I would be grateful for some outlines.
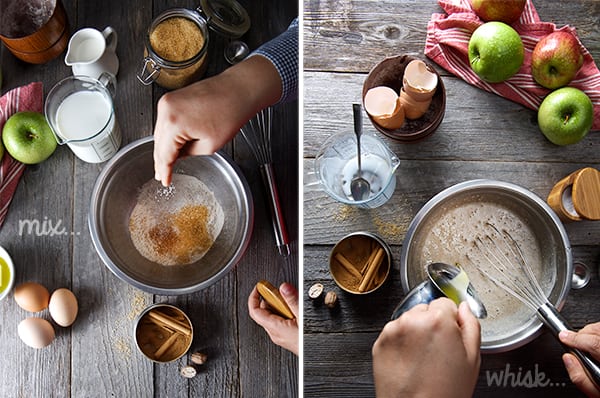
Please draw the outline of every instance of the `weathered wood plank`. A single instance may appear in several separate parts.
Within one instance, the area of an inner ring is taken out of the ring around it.
[[[373,396],[370,348],[396,304],[404,297],[400,284],[399,259],[403,240],[412,218],[427,201],[444,188],[469,179],[486,178],[517,183],[544,198],[556,182],[576,169],[587,166],[598,167],[600,160],[597,151],[600,135],[592,133],[578,145],[562,148],[550,144],[539,131],[535,113],[519,105],[475,88],[439,69],[446,87],[447,105],[444,121],[433,135],[418,143],[404,144],[382,137],[401,160],[395,194],[389,202],[376,210],[361,210],[337,203],[323,192],[314,173],[314,159],[326,138],[338,132],[353,133],[351,103],[361,101],[362,84],[372,67],[386,57],[404,53],[423,57],[427,23],[432,13],[442,11],[436,1],[308,1],[304,2],[304,173],[304,293],[316,281],[339,294],[340,304],[335,312],[304,297],[305,358],[304,365],[304,396]],[[562,349],[548,333],[514,352],[484,356],[475,396],[479,397],[522,396],[583,396],[569,381],[561,360]],[[377,233],[392,245],[394,264],[389,280],[376,292],[365,297],[348,294],[337,287],[329,274],[327,261],[332,245],[347,234],[359,230]],[[594,273],[591,285],[580,291],[572,291],[562,311],[576,329],[600,319],[595,291],[600,233],[596,222],[581,222],[566,225],[575,258],[588,264]],[[600,56],[597,16],[600,11],[600,3],[586,0],[565,4],[551,0],[542,3],[535,2],[542,20],[563,24],[571,23],[577,28],[580,38],[596,59]],[[491,374],[499,375],[509,364],[513,372],[543,372],[553,387],[531,388],[495,385],[488,380]],[[376,133],[366,117],[363,125],[365,133]]]
[[[133,326],[137,315],[146,306],[152,304],[152,296],[138,291],[115,277],[103,264],[92,245],[87,218],[91,194],[96,178],[104,166],[88,164],[74,157],[74,176],[75,192],[73,206],[74,226],[81,234],[73,246],[73,281],[76,293],[80,299],[82,314],[87,314],[87,319],[83,318],[73,337],[74,341],[72,353],[72,391],[75,396],[123,396],[128,395],[151,396],[155,388],[153,381],[152,365],[136,348],[133,337]],[[127,7],[127,17],[114,18],[115,5],[89,2],[77,2],[77,17],[72,23],[72,31],[85,27],[92,27],[102,30],[107,24],[114,28],[118,36],[117,53],[120,63],[117,79],[117,88],[114,100],[116,117],[123,136],[122,146],[151,132],[153,102],[147,88],[142,86],[135,77],[143,54],[143,42],[140,38],[152,18],[148,7]],[[104,367],[102,382],[97,384],[89,383],[99,374],[99,367]]]
[[[186,296],[153,296],[137,290],[116,278],[103,264],[94,250],[88,230],[87,217],[91,192],[96,178],[103,166],[87,164],[75,158],[68,148],[60,147],[52,158],[40,166],[28,168],[19,187],[6,223],[0,232],[0,243],[12,253],[19,268],[18,281],[38,280],[52,290],[64,286],[72,288],[79,300],[80,311],[78,321],[70,328],[57,330],[57,339],[49,348],[35,351],[23,346],[16,334],[16,325],[26,314],[9,298],[0,307],[4,326],[0,330],[0,348],[4,354],[0,369],[5,376],[3,395],[33,397],[62,396],[218,396],[222,397],[255,396],[276,397],[297,395],[298,359],[272,344],[262,329],[248,318],[246,302],[250,289],[259,277],[276,281],[289,280],[297,284],[298,244],[298,165],[295,161],[290,168],[281,167],[277,172],[294,248],[294,255],[289,264],[281,264],[278,256],[264,256],[275,251],[267,207],[261,207],[255,227],[255,237],[248,255],[236,269],[209,289]],[[198,4],[192,1],[173,1],[135,2],[128,5],[64,0],[72,32],[87,26],[102,29],[108,25],[114,26],[119,36],[117,50],[120,61],[115,107],[117,118],[123,134],[123,145],[152,133],[157,100],[166,91],[156,86],[144,87],[136,79],[143,57],[144,36],[152,19],[167,8],[177,7],[196,8]],[[169,302],[186,310],[195,326],[195,339],[192,349],[207,352],[209,360],[194,380],[186,380],[179,375],[179,368],[188,363],[188,356],[169,364],[157,365],[144,358],[136,349],[132,333],[135,319],[142,309],[154,302]],[[0,47],[0,59],[4,80],[2,91],[37,80],[44,82],[46,93],[55,82],[71,74],[62,56],[44,65],[29,65],[15,59],[4,47]],[[252,17],[254,29],[245,37],[252,48],[284,29],[298,12],[295,3],[241,1]],[[276,131],[287,132],[275,140],[276,165],[287,164],[291,154],[298,154],[297,129],[298,121],[297,102],[277,111]],[[262,184],[254,159],[240,139],[238,150],[230,143],[225,150],[240,160],[244,173],[250,175],[258,207],[263,205]],[[19,221],[25,219],[60,221],[68,233],[63,236],[39,236],[34,233],[18,234]],[[208,77],[227,67],[222,54],[226,41],[212,32]],[[279,382],[269,384],[260,381],[271,378]],[[268,364],[264,368],[255,364],[259,361]]]
[[[422,0],[402,1],[353,1],[347,0],[322,2],[305,0],[304,5],[304,69],[312,71],[368,72],[372,66],[387,56],[406,54],[423,56],[426,34],[426,27],[432,13],[439,13],[444,11],[435,1]],[[534,2],[542,21],[553,22],[559,26],[570,24],[576,27],[581,40],[595,58],[600,54],[599,28],[596,16],[600,14],[600,5],[595,0],[582,0],[565,3],[559,0]]]
[[[441,124],[433,134],[421,141],[408,144],[400,143],[384,136],[376,130],[365,115],[363,122],[363,132],[376,134],[384,139],[400,159],[428,159],[537,162],[542,161],[600,163],[600,132],[591,132],[578,144],[562,147],[550,143],[538,129],[536,113],[518,104],[476,88],[455,77],[443,77],[447,98],[445,117]],[[310,72],[304,72],[304,157],[314,157],[328,137],[336,133],[353,134],[351,103],[361,103],[362,86],[367,74]]]
[[[68,149],[59,147],[55,154],[43,164],[27,167],[18,186],[5,222],[0,231],[0,243],[11,255],[16,267],[16,284],[28,281],[33,281],[43,284],[50,292],[61,287],[71,288],[72,262],[72,244],[76,237],[72,235],[73,215],[71,207],[64,202],[73,196],[74,186],[70,176],[73,166]],[[19,308],[13,298],[12,293],[0,303],[2,323],[0,330],[0,350],[3,354],[0,363],[0,372],[3,376],[3,394],[7,396],[66,396],[70,394],[70,386],[72,330],[55,326],[56,340],[44,350],[35,350],[23,344],[17,334],[17,325],[23,318],[34,316],[50,320],[48,309],[34,315]],[[60,70],[62,59],[54,59],[44,67],[27,64],[17,59],[2,46],[0,59],[3,75],[2,94],[11,89],[36,81],[43,82],[45,94],[55,82],[62,78]],[[50,233],[47,227],[60,225],[57,235]],[[28,220],[34,223],[32,231],[25,227]]]
[[[350,231],[365,230],[380,234],[389,244],[400,244],[404,238],[409,225],[415,215],[426,202],[442,190],[457,183],[478,178],[491,179],[513,183],[526,188],[545,199],[555,183],[573,171],[591,165],[572,163],[536,163],[510,162],[406,160],[402,161],[396,175],[397,183],[395,193],[387,203],[376,209],[360,209],[339,203],[325,193],[319,184],[305,185],[304,222],[304,244],[333,244]],[[565,224],[572,245],[598,245],[600,237],[600,224],[592,221],[584,221]],[[304,163],[304,171],[310,180],[317,180],[313,174],[313,159],[306,159]]]
[[[242,137],[238,135],[233,142],[233,153],[250,185],[254,201],[255,217],[255,226],[250,247],[235,271],[237,280],[237,310],[239,326],[239,358],[241,397],[298,397],[298,358],[293,354],[273,344],[264,330],[250,319],[248,314],[247,299],[255,284],[262,279],[268,280],[276,286],[286,281],[298,286],[298,166],[297,157],[289,155],[298,153],[298,102],[294,101],[274,107],[271,148],[276,180],[283,212],[291,243],[292,255],[284,260],[277,252],[266,195],[257,163]],[[246,36],[250,48],[255,48],[285,30],[297,13],[294,3],[278,2],[279,6],[269,9],[256,2],[248,2],[248,8],[254,27]],[[271,14],[276,14],[278,18],[271,18]]]
[[[547,333],[528,345],[505,355],[483,355],[481,370],[474,397],[548,397],[550,393],[558,396],[585,397],[570,381],[561,361],[562,347]],[[304,374],[304,397],[373,397],[374,393],[371,363],[371,345],[376,339],[379,333],[351,334],[347,333],[305,334],[305,348],[306,358]],[[534,387],[519,386],[516,381],[523,381],[529,371],[534,383],[536,372],[546,385]],[[507,376],[507,385],[503,381],[498,381],[492,377],[502,377],[508,365],[513,377]],[[515,385],[510,384],[515,379]],[[435,377],[431,375],[433,383]],[[520,369],[521,375],[517,375]]]
[[[395,307],[403,298],[398,269],[400,247],[393,246],[394,267],[389,280],[378,290],[367,297],[351,295],[341,290],[331,278],[325,259],[333,246],[306,246],[304,252],[304,347],[305,351],[304,372],[304,397],[347,396],[372,396],[371,356],[370,351],[373,343]],[[535,372],[536,367],[545,374],[545,379],[554,384],[557,396],[582,396],[570,382],[561,361],[562,348],[548,332],[524,347],[505,353],[484,355],[475,396],[479,397],[511,395],[517,397],[548,396],[549,388],[527,388],[510,385],[510,381],[515,380],[519,367],[524,377],[527,371]],[[576,330],[600,319],[600,309],[582,303],[593,303],[600,299],[598,275],[596,266],[600,253],[600,248],[595,245],[574,248],[574,258],[589,265],[592,272],[592,280],[585,289],[570,292],[562,312]],[[323,305],[315,304],[306,295],[308,288],[315,282],[324,283],[326,290],[334,290],[339,296],[339,306],[334,312]],[[493,374],[500,376],[500,371],[505,370],[508,364],[515,375],[512,379],[508,377],[506,386],[503,378],[500,384],[492,383]]]

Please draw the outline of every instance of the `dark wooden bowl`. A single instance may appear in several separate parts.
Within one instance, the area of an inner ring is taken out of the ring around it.
[[[377,124],[369,114],[369,118],[374,127],[380,132],[389,137],[398,141],[405,142],[414,142],[422,139],[433,133],[442,122],[445,112],[446,95],[443,81],[435,69],[427,61],[420,59],[427,64],[429,69],[438,75],[438,85],[435,92],[430,106],[426,113],[420,118],[413,120],[406,119],[401,128],[397,129],[386,129]],[[386,58],[374,67],[370,72],[365,80],[363,86],[362,97],[364,106],[364,98],[368,90],[374,87],[381,86],[387,86],[393,89],[399,94],[403,84],[403,77],[406,66],[413,60],[421,58],[414,57],[407,55],[402,55],[394,57]]]

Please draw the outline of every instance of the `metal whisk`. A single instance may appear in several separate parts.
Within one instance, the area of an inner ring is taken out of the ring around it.
[[[269,107],[262,110],[244,126],[240,130],[242,135],[253,153],[259,165],[264,186],[270,199],[269,204],[274,232],[277,246],[280,255],[286,257],[290,255],[289,241],[278,193],[272,162],[271,145],[272,108]]]
[[[564,330],[572,330],[567,321],[547,298],[531,267],[527,261],[519,245],[508,231],[498,229],[495,225],[488,223],[491,233],[476,237],[474,243],[491,267],[485,275],[497,285],[535,311],[538,317],[557,339],[560,332]],[[586,354],[579,350],[564,345],[565,349],[577,357],[596,386],[600,388],[600,366]]]

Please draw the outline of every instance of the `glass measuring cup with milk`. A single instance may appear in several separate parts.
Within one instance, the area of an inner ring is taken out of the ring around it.
[[[83,76],[71,76],[60,81],[51,89],[46,99],[45,114],[59,144],[67,144],[76,156],[87,163],[99,163],[110,159],[118,150],[121,144],[122,136],[115,117],[112,95],[115,89],[115,80],[113,75],[103,73],[98,80]]]
[[[354,205],[361,208],[375,208],[381,206],[391,198],[396,186],[395,172],[399,165],[400,161],[396,155],[388,148],[384,142],[374,135],[366,133],[361,137],[361,161],[362,165],[361,176],[369,182],[370,188],[368,198],[361,200],[355,200],[352,196],[350,185],[352,181],[358,174],[358,163],[356,147],[356,135],[346,133],[338,133],[328,138],[315,158],[315,171],[325,192],[338,201],[350,205]]]

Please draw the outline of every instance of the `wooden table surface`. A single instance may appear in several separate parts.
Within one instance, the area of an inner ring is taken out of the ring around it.
[[[30,314],[16,306],[12,293],[0,303],[0,373],[2,377],[1,397],[185,397],[189,396],[232,397],[295,397],[298,389],[298,361],[296,356],[272,344],[264,330],[250,319],[247,310],[247,298],[255,283],[264,278],[277,285],[285,280],[298,284],[298,164],[292,160],[298,153],[298,102],[291,102],[275,109],[273,151],[277,181],[292,244],[292,256],[285,260],[277,252],[258,166],[240,135],[224,149],[232,155],[248,181],[254,198],[255,217],[254,228],[249,248],[235,269],[206,290],[182,296],[159,296],[145,293],[121,281],[104,266],[92,245],[87,218],[93,183],[104,166],[85,163],[75,157],[67,147],[60,146],[52,157],[40,165],[27,167],[17,190],[6,221],[0,232],[0,243],[13,257],[17,270],[16,283],[34,281],[44,284],[50,291],[62,287],[71,288],[79,300],[79,317],[70,328],[56,327],[56,340],[45,349],[35,350],[24,345],[17,335],[17,324]],[[123,134],[123,145],[152,134],[158,98],[165,91],[157,86],[145,87],[135,78],[142,65],[144,37],[153,18],[166,9],[176,7],[196,8],[200,2],[187,0],[163,1],[89,1],[63,0],[72,32],[84,27],[114,27],[118,34],[117,53],[120,65],[115,103],[116,115]],[[170,364],[155,364],[144,358],[134,345],[133,330],[135,317],[146,307],[157,302],[168,302],[182,308],[190,317],[194,326],[194,339],[191,350],[206,352],[210,358],[194,379],[180,377],[179,368],[189,363],[188,355]],[[285,30],[298,12],[297,3],[276,0],[262,1],[239,0],[249,13],[253,25],[243,38],[252,49]],[[63,63],[65,53],[44,65],[33,65],[20,62],[2,45],[0,59],[4,80],[1,92],[35,81],[44,82],[44,95],[59,80],[71,74],[71,69]],[[212,33],[207,77],[227,68],[223,55],[225,40]],[[63,225],[66,233],[59,236],[18,230],[22,219]],[[34,316],[50,317],[47,311]]]
[[[353,131],[351,102],[360,102],[363,81],[371,68],[385,57],[401,54],[423,57],[427,24],[432,13],[443,12],[435,0],[387,1],[338,0],[325,2],[304,1],[304,146],[304,261],[304,397],[368,397],[374,395],[372,372],[371,347],[395,306],[403,297],[399,269],[401,246],[409,224],[416,213],[431,197],[451,185],[476,178],[488,178],[519,184],[545,199],[555,183],[575,170],[588,166],[600,168],[600,132],[590,133],[580,144],[560,148],[546,140],[538,130],[535,111],[475,88],[439,68],[448,94],[444,121],[433,135],[418,143],[404,145],[380,135],[401,160],[395,193],[389,202],[377,209],[363,210],[343,205],[330,198],[316,184],[313,169],[314,158],[324,140],[333,133]],[[484,355],[475,395],[479,397],[574,397],[582,395],[570,382],[561,360],[562,348],[550,334],[546,333],[522,348],[502,354]],[[333,245],[346,234],[356,231],[367,231],[378,234],[391,246],[394,267],[387,282],[377,292],[364,296],[354,296],[344,292],[335,285],[328,270],[328,256]],[[579,222],[566,225],[575,260],[585,262],[592,270],[592,280],[586,288],[569,293],[563,313],[575,329],[600,319],[600,282],[597,274],[600,257],[600,222]],[[533,1],[542,20],[575,26],[582,41],[596,60],[600,60],[600,4],[595,0],[578,0],[567,2],[557,0]],[[312,303],[305,293],[315,281],[338,293],[340,305],[336,312]],[[510,377],[498,384],[488,381],[508,367],[514,378],[544,377],[544,386],[512,386]],[[365,116],[363,123],[364,131],[376,132]],[[430,379],[422,382],[435,382],[435,374]]]

